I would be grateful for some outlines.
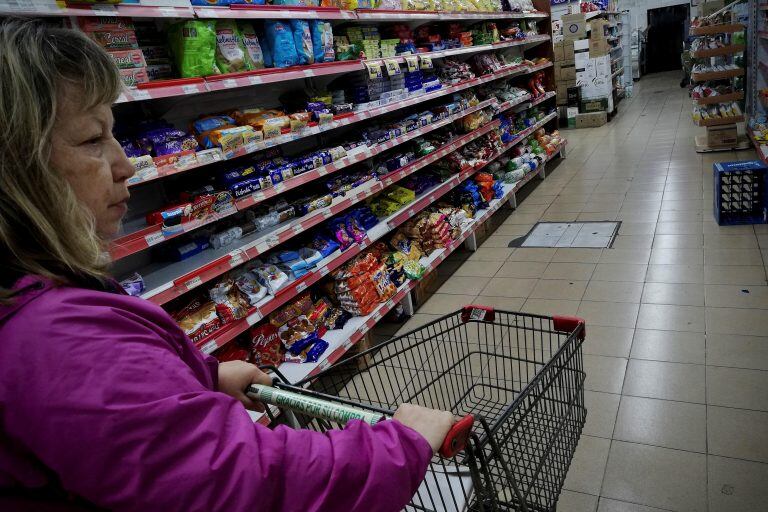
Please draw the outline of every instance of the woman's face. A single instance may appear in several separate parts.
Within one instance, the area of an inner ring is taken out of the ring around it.
[[[135,171],[120,145],[111,133],[114,121],[110,104],[104,104],[88,109],[79,100],[74,88],[65,88],[58,106],[52,139],[51,166],[63,175],[73,189],[77,197],[92,213],[96,222],[97,233],[105,240],[113,238],[119,230],[121,221],[127,210],[128,191],[127,180]]]

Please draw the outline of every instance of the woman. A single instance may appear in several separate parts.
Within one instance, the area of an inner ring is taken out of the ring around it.
[[[135,172],[111,132],[113,120],[110,108],[120,91],[119,75],[108,55],[77,31],[49,27],[40,21],[9,20],[0,24],[0,331],[0,510],[41,510],[93,505],[107,509],[153,511],[399,510],[407,503],[424,476],[428,462],[452,424],[452,415],[415,406],[400,406],[393,420],[371,427],[358,422],[328,434],[254,425],[243,406],[256,407],[242,392],[250,383],[270,383],[266,375],[245,362],[222,363],[201,355],[162,308],[122,293],[105,274],[104,242],[117,233],[129,196],[126,180]]]

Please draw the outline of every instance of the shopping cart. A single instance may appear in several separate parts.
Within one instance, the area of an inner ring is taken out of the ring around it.
[[[494,510],[555,511],[560,492],[585,421],[584,377],[581,346],[585,336],[584,320],[573,317],[551,317],[502,311],[480,306],[470,306],[339,362],[315,376],[296,383],[277,382],[275,388],[251,387],[250,395],[285,410],[293,425],[323,431],[345,424],[350,418],[374,423],[392,415],[398,404],[409,403],[450,411],[462,418],[454,427],[437,456],[432,459],[426,478],[406,509],[432,511]]]

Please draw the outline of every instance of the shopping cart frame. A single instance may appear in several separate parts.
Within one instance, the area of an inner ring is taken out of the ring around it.
[[[340,361],[320,373],[292,384],[284,382],[278,383],[278,387],[331,402],[347,405],[378,413],[385,417],[390,416],[397,403],[387,403],[387,407],[370,397],[347,397],[306,388],[316,386],[328,379],[334,381],[336,372],[347,366],[373,360],[372,365],[357,374],[351,373],[353,379],[425,345],[439,343],[431,355],[451,341],[440,337],[469,324],[514,332],[517,338],[549,335],[551,348],[553,337],[560,341],[545,362],[537,358],[537,349],[533,349],[534,358],[484,353],[487,358],[500,358],[536,366],[536,371],[516,392],[516,396],[493,414],[491,419],[475,414],[477,423],[462,454],[449,460],[438,456],[432,462],[443,467],[468,467],[472,478],[471,496],[464,492],[466,500],[473,499],[473,510],[499,510],[548,511],[555,510],[557,500],[586,417],[583,394],[584,373],[581,361],[581,348],[586,332],[584,320],[574,317],[537,315],[496,310],[484,306],[470,305]],[[536,443],[518,435],[533,426],[538,426],[541,402],[550,402],[541,407],[555,407],[560,415],[554,428],[547,422],[549,437],[543,450],[515,452],[516,447]],[[397,397],[398,403],[417,399],[440,379],[447,378],[471,357],[483,351],[469,351],[424,386],[410,390],[409,396]],[[297,424],[320,430],[334,428],[333,423],[304,416]],[[568,402],[554,399],[548,393],[569,390]],[[519,474],[521,465],[517,458],[521,453],[523,459],[530,456],[532,467],[524,466],[523,476]],[[453,405],[452,409],[461,404],[474,389],[474,384]],[[494,347],[502,351],[507,350],[506,342],[494,341]],[[567,428],[570,442],[564,445],[560,440]],[[440,508],[430,508],[413,505],[416,510],[436,510]],[[553,469],[552,460],[557,457],[562,462]],[[554,476],[541,475],[543,471],[557,472]],[[444,496],[437,496],[447,510]],[[499,491],[500,482],[509,487]],[[384,357],[375,360],[383,351],[387,351]],[[535,487],[543,481],[542,490]],[[548,352],[542,348],[541,357]]]

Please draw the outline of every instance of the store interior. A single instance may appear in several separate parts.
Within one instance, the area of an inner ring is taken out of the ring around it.
[[[490,510],[555,510],[567,512],[762,511],[768,509],[768,83],[768,4],[763,0],[727,2],[504,0],[397,0],[231,2],[220,0],[136,0],[75,3],[0,1],[0,16],[27,15],[82,31],[111,53],[125,86],[114,108],[115,136],[137,172],[128,180],[131,197],[121,233],[109,246],[110,271],[127,293],[160,306],[174,319],[198,350],[223,362],[241,360],[267,367],[291,386],[389,410],[404,401],[488,419],[469,442],[487,456],[433,460],[429,477],[413,499],[412,510],[475,510],[483,499]],[[254,422],[274,429],[294,417],[274,404],[263,413],[248,412]],[[434,468],[448,460],[457,467],[492,468],[446,477]],[[330,423],[299,417],[300,426],[326,430]],[[502,448],[488,448],[488,438],[497,438]],[[510,472],[496,464],[503,455]]]

